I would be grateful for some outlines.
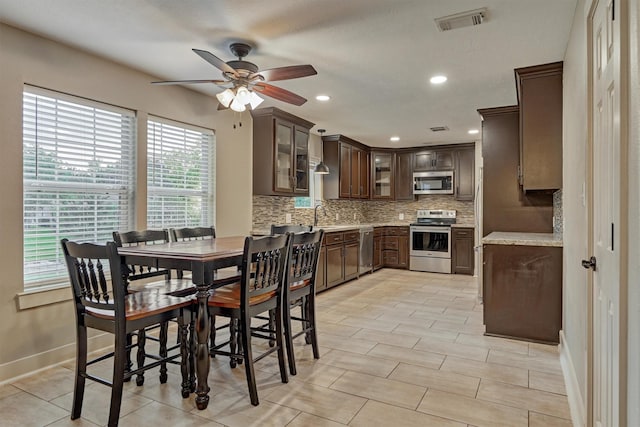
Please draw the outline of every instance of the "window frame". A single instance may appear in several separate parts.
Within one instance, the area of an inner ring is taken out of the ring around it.
[[[315,174],[315,166],[321,161],[317,158],[309,158],[309,174],[310,178],[309,183],[309,197],[301,196],[294,197],[294,209],[313,209],[317,203],[322,201],[322,174]],[[303,206],[302,203],[309,203],[308,207],[307,205]]]
[[[24,295],[67,285],[68,275],[60,242],[63,237],[86,242],[100,242],[111,237],[112,228],[102,231],[98,220],[100,209],[107,208],[110,220],[119,227],[132,227],[134,220],[134,207],[137,125],[136,111],[110,104],[35,86],[24,84],[22,93],[23,203],[23,286]],[[93,210],[96,221],[89,224],[84,231],[74,228],[73,218],[84,217]],[[51,233],[40,233],[46,223]],[[47,156],[51,156],[50,163],[42,163]],[[38,106],[45,109],[39,114]],[[99,183],[100,179],[111,183]]]
[[[146,207],[145,217],[148,228],[163,228],[193,226],[215,226],[216,216],[215,204],[216,196],[215,178],[216,170],[216,136],[214,130],[150,114],[147,118],[146,167],[147,172]],[[167,126],[187,132],[195,132],[207,137],[207,156],[206,163],[200,163],[207,170],[207,176],[202,182],[206,183],[207,190],[190,190],[182,188],[170,188],[154,187],[151,165],[153,156],[150,150],[155,144],[151,138],[154,138],[152,126]],[[150,217],[152,197],[167,197],[184,195],[186,191],[194,197],[201,197],[205,212],[201,214],[200,223],[157,223]]]

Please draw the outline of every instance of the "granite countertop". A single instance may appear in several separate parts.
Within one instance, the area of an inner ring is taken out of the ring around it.
[[[537,233],[515,232],[493,232],[481,239],[483,244],[513,245],[530,246],[542,246],[563,247],[562,235],[551,233]]]
[[[412,223],[408,222],[388,222],[386,223],[372,223],[354,224],[326,225],[320,224],[314,227],[314,229],[322,229],[326,232],[333,232],[355,230],[365,227],[377,227],[400,226],[408,227]],[[251,234],[255,236],[268,235],[270,234],[270,229],[252,229]],[[470,228],[474,228],[475,224],[471,222],[462,222],[451,225],[453,227]]]
[[[452,227],[457,228],[475,228],[475,224],[472,222],[462,222],[458,223],[452,224]]]

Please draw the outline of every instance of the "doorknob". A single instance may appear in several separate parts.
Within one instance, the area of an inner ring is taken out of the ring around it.
[[[596,258],[593,256],[591,256],[589,260],[582,260],[581,262],[582,266],[586,269],[591,269],[594,271],[596,271]]]

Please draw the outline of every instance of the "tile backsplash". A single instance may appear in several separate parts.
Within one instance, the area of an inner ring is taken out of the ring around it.
[[[322,200],[322,207],[318,209],[318,225],[356,224],[365,223],[399,223],[408,224],[416,221],[416,210],[421,209],[452,209],[457,211],[457,222],[473,224],[474,220],[474,202],[456,201],[453,196],[435,195],[420,195],[417,200],[407,201],[346,200]],[[252,229],[257,230],[264,230],[269,229],[271,224],[286,224],[286,214],[291,214],[291,224],[313,224],[314,209],[294,208],[294,197],[264,196],[253,196],[253,220]],[[404,214],[404,219],[399,219],[400,214]]]

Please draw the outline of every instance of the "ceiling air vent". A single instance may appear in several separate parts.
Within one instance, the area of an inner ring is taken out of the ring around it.
[[[450,129],[446,126],[434,126],[436,127],[432,127],[429,129],[433,132],[438,132],[447,131]]]
[[[446,31],[464,27],[478,25],[482,23],[487,16],[487,8],[481,8],[446,16],[434,19],[440,31]]]

